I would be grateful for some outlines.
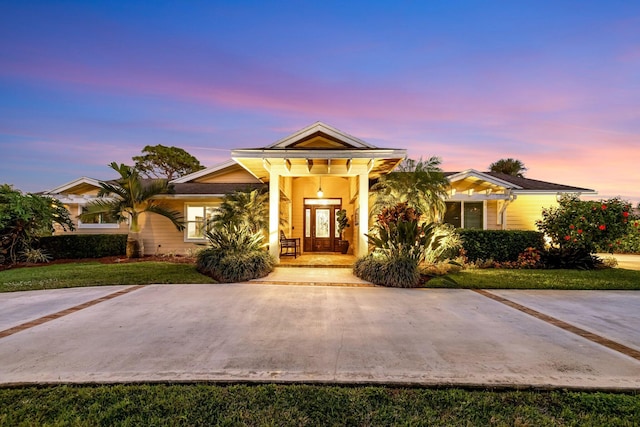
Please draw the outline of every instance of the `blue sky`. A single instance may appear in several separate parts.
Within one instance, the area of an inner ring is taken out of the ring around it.
[[[172,2],[4,1],[0,18],[0,183],[10,183],[24,191],[43,191],[82,176],[110,179],[110,161],[129,162],[147,144],[175,145],[188,150],[208,166],[228,159],[231,148],[264,146],[316,121],[322,121],[381,147],[407,148],[411,157],[440,155],[445,170],[485,169],[498,158],[515,157],[526,163],[528,177],[596,189],[602,197],[620,196],[640,202],[640,3],[627,1],[514,1],[314,2]]]

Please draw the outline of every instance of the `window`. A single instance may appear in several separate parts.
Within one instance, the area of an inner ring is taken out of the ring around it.
[[[446,209],[444,217],[444,222],[452,225],[457,228],[474,229],[484,229],[484,202],[446,202]]]
[[[186,240],[203,240],[205,237],[205,232],[210,222],[216,215],[216,206],[201,206],[187,205],[186,209],[187,213],[186,230]]]
[[[118,228],[119,225],[116,219],[110,215],[106,214],[99,214],[90,220],[82,221],[78,220],[78,228]],[[84,213],[88,210],[83,206],[79,206],[78,212],[79,214]]]

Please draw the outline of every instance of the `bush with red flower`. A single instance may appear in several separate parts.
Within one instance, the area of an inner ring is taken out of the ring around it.
[[[570,254],[577,257],[586,257],[600,249],[604,249],[609,252],[614,252],[617,241],[628,233],[633,224],[637,219],[632,210],[631,204],[618,198],[599,201],[582,201],[575,195],[566,195],[561,198],[557,207],[543,209],[541,220],[537,221],[537,228],[551,240],[551,245],[555,252],[561,254]]]

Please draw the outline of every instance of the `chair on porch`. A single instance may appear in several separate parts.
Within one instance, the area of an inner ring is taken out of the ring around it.
[[[287,238],[282,230],[280,230],[280,256],[293,255],[296,259],[300,246],[300,238]],[[293,249],[293,253],[291,253],[291,249]]]

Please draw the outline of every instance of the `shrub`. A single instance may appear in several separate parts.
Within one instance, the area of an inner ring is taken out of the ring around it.
[[[492,260],[498,262],[512,262],[517,261],[519,256],[530,248],[542,251],[544,247],[543,233],[532,231],[510,230],[481,230],[463,229],[458,231],[462,240],[462,246],[469,261],[474,263],[480,260]]]
[[[595,249],[599,252],[610,252],[626,254],[640,254],[640,221],[633,221],[629,223],[629,231],[623,236],[618,239],[613,243],[603,245],[597,244]]]
[[[401,258],[387,259],[379,258],[371,254],[357,260],[354,266],[354,274],[361,278],[377,285],[405,288],[417,287],[420,283],[421,277],[417,263],[412,259],[407,257]]]
[[[52,258],[47,252],[41,249],[28,248],[20,252],[20,259],[27,263],[48,263]]]
[[[599,266],[601,262],[591,256],[598,248],[605,248],[609,252],[613,252],[615,244],[626,234],[630,231],[630,222],[635,222],[636,218],[632,213],[630,204],[617,198],[598,201],[581,201],[578,197],[567,195],[561,198],[558,207],[543,209],[542,219],[537,222],[537,227],[550,238],[552,247],[546,260],[549,267],[560,265],[564,268],[582,268],[591,269]]]
[[[47,252],[55,259],[99,258],[109,256],[125,256],[126,248],[127,234],[64,234],[66,235],[48,236],[39,238],[39,247]]]
[[[50,235],[53,230],[53,224],[57,224],[66,230],[73,230],[74,226],[72,222],[67,209],[56,200],[50,197],[33,194],[25,194],[6,184],[1,184],[0,189],[0,263],[9,262],[16,263],[20,253],[34,249],[33,245],[37,243],[37,239],[42,236]]]
[[[432,262],[439,260],[451,245],[455,245],[457,241],[452,235],[452,229],[433,223],[419,223],[420,213],[405,203],[400,203],[392,207],[384,208],[378,216],[372,233],[368,235],[369,241],[374,247],[372,254],[358,260],[354,266],[354,274],[363,279],[379,285],[395,287],[415,287],[420,285],[422,278],[418,266],[427,259]],[[446,245],[441,244],[446,238],[450,238],[450,243]]]
[[[262,243],[263,235],[260,231],[253,233],[247,228],[231,224],[223,224],[207,232],[206,235],[211,247],[200,252],[197,257],[196,264],[198,271],[213,278],[217,281],[227,283],[245,281],[265,276],[272,271],[275,265],[275,261],[271,255],[265,251]]]
[[[273,259],[269,253],[263,250],[241,253],[226,254],[218,249],[208,248],[199,253],[197,259],[197,269],[202,273],[209,276],[222,283],[229,283],[246,281],[266,276],[273,270],[275,263]]]

